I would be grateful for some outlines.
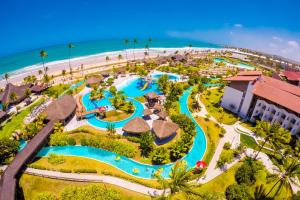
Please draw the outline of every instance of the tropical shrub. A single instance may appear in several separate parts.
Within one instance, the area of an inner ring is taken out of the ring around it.
[[[130,145],[114,139],[114,138],[102,136],[95,136],[97,137],[89,138],[82,138],[81,141],[81,145],[85,146],[89,146],[97,148],[101,148],[118,154],[131,158],[132,158],[137,154],[137,150],[135,146],[134,145]]]
[[[231,146],[230,142],[226,142],[223,147],[223,149],[229,150],[231,147]]]
[[[140,139],[140,147],[142,156],[148,157],[151,152],[153,151],[154,147],[154,139],[151,133],[150,132],[146,132],[146,133],[141,134]]]
[[[65,162],[65,158],[64,158],[61,156],[59,156],[55,154],[50,154],[48,158],[48,162],[51,164],[56,165],[61,164]]]
[[[126,139],[129,141],[136,143],[140,143],[140,138],[135,136],[126,136]]]
[[[95,169],[90,169],[86,168],[84,169],[74,169],[74,173],[97,173],[97,170]]]
[[[167,149],[163,147],[160,147],[156,149],[152,152],[152,163],[155,164],[165,164],[169,162],[169,153]]]
[[[115,86],[111,86],[109,89],[109,92],[114,96],[115,96],[117,92],[117,88]]]
[[[255,183],[257,177],[256,175],[259,171],[263,169],[263,165],[258,161],[255,161],[250,158],[247,158],[245,162],[239,167],[235,174],[235,178],[238,184],[245,184],[249,185]]]
[[[70,169],[59,169],[59,172],[66,173],[72,173],[72,170]]]
[[[66,133],[55,133],[50,135],[50,140],[49,144],[52,146],[60,146],[75,145],[76,143],[75,139],[71,137]]]
[[[237,184],[233,184],[229,186],[228,186],[225,193],[226,195],[226,199],[229,200],[249,200],[251,199],[251,195],[249,193],[247,186],[246,186],[243,184],[239,185]]]
[[[64,188],[60,194],[60,199],[63,200],[75,200],[73,199],[80,200],[116,200],[121,199],[121,198],[120,194],[116,191],[112,189],[105,188],[98,185],[90,185],[86,186],[80,187],[71,186]]]
[[[37,194],[35,198],[33,199],[36,200],[57,200],[56,196],[54,194],[47,192],[43,192],[38,194]]]
[[[1,139],[0,140],[0,165],[5,164],[6,164],[9,158],[13,157],[17,154],[19,146],[19,142],[15,140],[12,140],[8,138],[3,138]]]
[[[44,122],[46,118],[46,116],[44,115],[39,115],[35,121],[28,124],[27,124],[22,132],[22,135],[23,139],[28,140],[34,137],[44,126],[45,125]]]

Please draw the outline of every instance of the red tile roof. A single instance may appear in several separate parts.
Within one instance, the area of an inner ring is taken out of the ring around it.
[[[237,74],[239,76],[258,76],[262,75],[262,72],[260,71],[242,71]]]
[[[254,86],[252,93],[260,97],[262,97],[273,102],[278,104],[295,112],[300,114],[300,97],[292,94],[288,92],[272,86],[267,83],[261,81],[257,81]]]
[[[283,74],[289,81],[300,81],[300,72],[290,71],[284,71]]]
[[[300,87],[298,87],[296,86],[283,81],[275,79],[270,77],[264,76],[262,76],[260,80],[261,81],[262,81],[273,87],[290,93],[300,97]],[[300,102],[299,103],[300,105]]]
[[[252,81],[256,80],[259,76],[233,76],[235,77],[231,77],[224,79],[227,81],[245,81],[249,82],[247,81]]]

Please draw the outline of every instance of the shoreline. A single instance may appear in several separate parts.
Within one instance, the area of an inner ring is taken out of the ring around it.
[[[129,60],[133,60],[134,58],[139,59],[143,59],[145,50],[144,48],[140,49],[126,49],[118,51],[105,52],[86,56],[76,57],[70,59],[72,69],[77,70],[83,64],[85,70],[90,69],[88,68],[98,67],[126,62]],[[43,70],[43,67],[41,63],[29,66],[7,73],[11,76],[9,77],[8,82],[11,82],[15,84],[20,84],[23,80],[23,78],[29,75],[34,75],[38,77],[42,75],[37,74],[39,70]],[[149,52],[148,58],[152,58],[158,55],[169,55],[177,51],[182,52],[191,50],[202,51],[210,50],[217,51],[223,50],[223,48],[211,48],[191,47],[193,48],[185,47],[179,48],[149,48],[148,52]],[[45,67],[48,67],[48,75],[57,75],[61,73],[61,71],[65,69],[68,73],[69,69],[69,59],[53,61],[45,63]],[[1,77],[0,82],[0,87],[6,86],[6,80]],[[122,59],[117,59],[120,53],[123,57]],[[106,61],[106,56],[110,57],[110,61]],[[162,53],[166,50],[166,54]],[[126,52],[128,58],[126,60]]]

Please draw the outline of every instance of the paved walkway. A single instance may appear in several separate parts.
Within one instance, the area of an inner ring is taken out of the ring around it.
[[[53,178],[63,180],[73,181],[92,182],[100,182],[112,184],[120,187],[140,193],[147,195],[154,196],[162,195],[163,194],[163,190],[155,189],[148,187],[135,183],[119,178],[111,176],[100,175],[92,174],[83,174],[69,173],[65,173],[54,171],[42,170],[30,168],[26,168],[25,173],[27,174],[44,177],[49,178]],[[168,193],[168,191],[165,192]]]

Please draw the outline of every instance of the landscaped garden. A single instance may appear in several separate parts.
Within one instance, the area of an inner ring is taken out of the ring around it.
[[[207,110],[211,116],[212,116],[221,123],[231,125],[238,121],[238,120],[237,116],[236,116],[219,105],[223,92],[221,88],[216,88],[218,89],[213,89],[204,91],[201,95],[201,100],[204,105],[205,105]]]

